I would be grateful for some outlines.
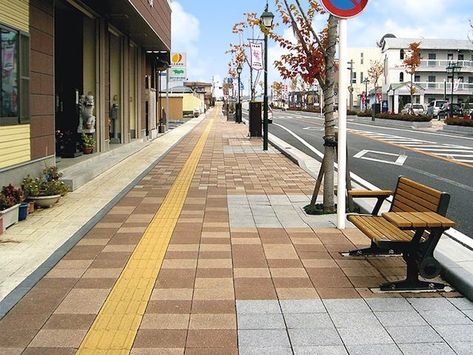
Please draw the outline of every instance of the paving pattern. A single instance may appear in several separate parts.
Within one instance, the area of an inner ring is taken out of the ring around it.
[[[310,354],[449,353],[468,354],[472,350],[473,304],[454,292],[438,294],[378,294],[369,290],[382,282],[398,280],[404,276],[404,262],[398,257],[364,259],[344,258],[340,253],[368,243],[358,230],[350,229],[343,232],[329,226],[328,221],[307,219],[301,215],[300,208],[313,189],[313,179],[282,155],[274,151],[267,153],[260,152],[261,141],[246,139],[246,126],[232,124],[217,118],[210,131],[183,202],[156,279],[142,310],[129,298],[122,315],[138,317],[140,321],[124,320],[135,329],[126,334],[111,332],[114,328],[105,326],[102,342],[82,353],[182,354]],[[173,190],[175,183],[208,126],[207,119],[179,144],[137,185],[0,321],[0,354],[73,354],[91,339],[97,323],[132,263],[140,261],[133,256],[152,235],[148,234]],[[127,344],[117,345],[114,336],[129,340]],[[150,275],[129,278],[131,282]],[[162,238],[163,233],[155,233],[156,238]],[[244,149],[228,148],[241,145]]]

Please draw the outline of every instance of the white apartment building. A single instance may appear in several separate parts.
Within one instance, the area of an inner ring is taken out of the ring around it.
[[[410,77],[403,66],[404,59],[408,54],[409,43],[420,42],[421,54],[421,64],[414,78],[416,86],[415,102],[423,104],[436,99],[450,99],[452,92],[452,74],[447,69],[451,63],[459,65],[460,69],[455,69],[453,81],[453,102],[464,102],[468,100],[473,100],[473,44],[467,40],[395,38],[385,37],[380,45],[385,68],[383,91],[383,99],[388,101],[389,111],[399,112],[410,99],[410,91],[409,87]]]
[[[382,62],[382,56],[381,49],[377,47],[367,47],[363,48],[349,48],[348,53],[348,57],[352,64],[352,76],[353,98],[353,107],[357,109],[362,109],[361,95],[368,89],[368,93],[374,89],[374,83],[365,84],[364,81],[368,76],[368,71],[374,61],[378,61]],[[382,85],[382,79],[381,77],[378,85]],[[349,68],[351,64],[346,64],[347,68]],[[349,101],[347,106],[349,108]]]

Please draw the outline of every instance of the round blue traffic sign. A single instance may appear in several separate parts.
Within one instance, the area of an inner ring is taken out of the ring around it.
[[[329,12],[333,15],[340,18],[350,18],[355,16],[362,12],[366,6],[369,0],[321,0],[323,5],[327,10]]]

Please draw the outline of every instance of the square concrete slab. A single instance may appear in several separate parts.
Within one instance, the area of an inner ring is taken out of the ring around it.
[[[289,348],[291,347],[288,336],[286,330],[238,330],[238,344],[239,348]]]
[[[473,310],[473,302],[472,302],[465,298],[450,298],[449,301],[456,307],[461,310]]]
[[[444,343],[417,343],[413,344],[398,344],[404,355],[408,355],[429,354],[454,355],[456,354],[448,344]]]
[[[450,342],[449,344],[454,350],[457,354],[462,355],[472,355],[473,353],[473,342]]]
[[[301,347],[295,347],[293,348],[294,352],[295,355],[346,355],[348,354],[344,346],[305,346]]]
[[[315,300],[280,300],[279,302],[281,306],[282,311],[284,314],[289,313],[325,313],[326,311],[325,307],[321,300],[317,299]]]
[[[434,326],[435,330],[449,343],[454,342],[471,342],[473,338],[473,325],[448,325],[444,326]]]
[[[329,328],[333,329],[334,327],[333,323],[328,314],[324,313],[303,313],[299,314],[293,313],[288,313],[284,315],[284,316],[288,329],[304,329],[325,328]]]
[[[389,333],[397,344],[410,343],[432,343],[443,342],[442,338],[438,334],[432,327],[428,326],[405,326],[401,327],[388,327],[386,328]]]
[[[239,355],[292,355],[293,353],[291,348],[278,348],[274,347],[264,348],[250,347],[252,348],[240,348],[239,351]]]
[[[237,319],[238,325],[238,329],[251,329],[255,330],[262,329],[286,329],[286,325],[283,318],[282,314],[274,313],[276,314],[239,314]]]
[[[453,305],[448,299],[444,298],[411,298],[407,299],[417,311],[423,311],[436,310],[453,311],[456,309]]]
[[[453,311],[434,310],[432,311],[420,311],[421,316],[431,325],[473,325],[473,321],[460,311],[457,310]]]
[[[250,300],[236,300],[237,314],[262,314],[281,313],[281,309],[278,300],[254,300],[256,301]]]
[[[381,354],[386,355],[402,355],[402,353],[398,347],[394,344],[373,344],[369,345],[351,345],[347,346],[348,351],[350,355],[377,355]]]
[[[388,312],[407,311],[412,311],[414,310],[412,306],[406,299],[402,298],[373,298],[369,299],[365,299],[370,308],[374,311]]]
[[[333,313],[330,315],[333,321],[333,322],[337,328],[346,328],[381,327],[381,324],[375,316],[371,313]]]
[[[342,341],[334,327],[333,329],[326,328],[314,329],[290,329],[288,330],[292,346],[295,347],[309,346],[330,345],[342,345]]]
[[[383,344],[390,344],[394,343],[392,339],[383,327],[374,327],[366,328],[368,327],[346,328],[339,328],[337,329],[345,345],[360,345]]]
[[[371,312],[371,310],[363,299],[324,299],[323,302],[329,313],[352,313],[367,312]]]
[[[415,311],[407,311],[405,312],[375,312],[376,316],[384,327],[391,326],[428,326],[427,322]]]

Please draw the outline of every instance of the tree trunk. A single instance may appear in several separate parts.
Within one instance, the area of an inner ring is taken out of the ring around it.
[[[334,117],[334,98],[335,76],[335,69],[334,65],[335,59],[337,39],[337,31],[338,21],[332,14],[329,18],[328,45],[326,52],[326,81],[324,86],[325,120],[325,147],[324,151],[325,161],[324,167],[325,171],[324,178],[323,205],[324,211],[330,213],[335,212],[334,193],[334,165],[336,150],[335,141],[336,143],[336,136],[335,131],[336,121]]]
[[[413,115],[414,114],[413,105],[414,104],[413,99],[413,74],[411,74],[410,81],[410,92],[411,106],[409,111],[410,111],[409,113]]]

